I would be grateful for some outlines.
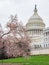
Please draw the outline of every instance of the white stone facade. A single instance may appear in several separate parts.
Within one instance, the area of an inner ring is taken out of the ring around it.
[[[44,47],[48,47],[49,49],[49,28],[46,28],[44,31],[44,43],[43,41]]]
[[[35,6],[34,13],[30,18],[28,21],[27,25],[26,23],[27,32],[31,39],[30,47],[31,53],[31,54],[35,55],[33,54],[49,54],[48,49],[49,51],[49,28],[46,29],[45,24],[40,16],[38,15],[36,5]],[[40,51],[40,52],[39,53],[39,51]]]

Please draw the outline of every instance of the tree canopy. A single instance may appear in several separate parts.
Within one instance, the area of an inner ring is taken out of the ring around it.
[[[22,22],[19,22],[17,18],[17,15],[13,16],[14,15],[11,15],[10,20],[7,22],[6,27],[8,31],[8,32],[5,33],[3,30],[1,24],[0,27],[0,50],[1,48],[0,53],[0,58],[3,53],[5,58],[8,57],[6,58],[12,57],[16,57],[29,55],[30,49],[29,45],[30,41],[30,38],[27,33],[26,27],[22,25]]]

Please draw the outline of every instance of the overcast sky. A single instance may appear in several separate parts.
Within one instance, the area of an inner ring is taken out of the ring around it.
[[[33,11],[36,3],[38,11],[38,13],[42,18],[47,27],[49,27],[49,0],[0,0],[0,22],[2,25],[3,26],[7,23],[9,19],[11,14],[15,15],[16,13],[18,15],[18,19],[22,21],[24,24],[28,22],[28,19],[31,18],[29,17],[33,15]]]

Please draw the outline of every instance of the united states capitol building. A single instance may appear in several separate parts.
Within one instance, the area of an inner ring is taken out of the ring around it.
[[[42,18],[38,15],[38,11],[36,5],[35,6],[33,15],[29,18],[29,19],[26,25],[28,35],[30,36],[31,40],[30,46],[31,54],[31,55],[42,54],[49,54],[49,27],[46,28],[46,26]]]

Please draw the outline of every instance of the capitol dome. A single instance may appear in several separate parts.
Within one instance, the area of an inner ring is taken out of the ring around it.
[[[34,13],[30,18],[28,21],[28,23],[26,25],[28,29],[44,29],[45,27],[45,23],[44,23],[42,18],[38,15],[36,5],[35,6]]]

